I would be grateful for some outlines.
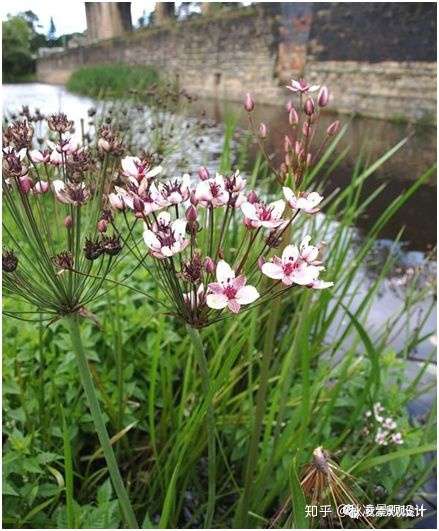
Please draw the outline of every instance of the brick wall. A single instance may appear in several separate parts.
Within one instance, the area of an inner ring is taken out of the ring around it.
[[[202,96],[241,101],[245,92],[250,91],[259,102],[276,104],[284,101],[288,93],[284,86],[290,76],[297,77],[302,73],[313,80],[327,83],[334,93],[332,108],[341,112],[353,112],[383,118],[431,119],[436,116],[436,46],[435,4],[337,3],[326,4],[296,3],[259,3],[252,7],[212,16],[205,16],[156,28],[140,30],[125,36],[38,60],[37,72],[39,80],[52,83],[64,83],[75,69],[83,65],[120,62],[154,66],[171,78],[178,78],[180,85],[190,92]]]

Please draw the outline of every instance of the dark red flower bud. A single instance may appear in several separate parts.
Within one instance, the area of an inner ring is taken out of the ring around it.
[[[197,212],[196,208],[192,205],[188,207],[186,211],[186,218],[188,222],[195,222],[197,219]]]
[[[144,203],[140,197],[136,196],[133,199],[133,208],[136,213],[143,213],[144,211]]]
[[[250,191],[248,195],[247,196],[247,201],[250,203],[257,203],[259,200],[257,195],[255,191]]]

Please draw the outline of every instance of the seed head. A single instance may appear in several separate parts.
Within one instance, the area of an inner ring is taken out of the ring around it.
[[[62,134],[68,132],[72,130],[74,123],[73,121],[68,119],[65,113],[59,113],[48,116],[48,125],[51,130]]]
[[[73,264],[74,262],[72,253],[69,251],[63,251],[52,258],[52,260],[54,264],[58,269],[63,270],[70,270],[73,268]]]
[[[92,261],[98,258],[105,251],[102,247],[101,243],[98,238],[94,240],[87,238],[85,242],[84,250],[84,254],[87,259]]]
[[[115,256],[120,252],[122,248],[122,244],[119,237],[114,235],[113,237],[109,237],[105,236],[102,238],[101,245],[102,249],[104,253],[110,256]]]
[[[2,268],[3,272],[10,273],[15,271],[18,265],[18,259],[14,252],[10,250],[6,250],[2,252]]]

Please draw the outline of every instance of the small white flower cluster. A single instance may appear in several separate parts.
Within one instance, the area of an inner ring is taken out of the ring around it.
[[[390,444],[400,445],[404,443],[401,433],[397,429],[397,425],[394,419],[387,415],[385,409],[380,402],[376,402],[371,410],[366,411],[365,416],[368,424],[364,429],[364,434],[368,434],[376,429],[375,438],[374,437],[375,443],[381,446],[386,446]]]

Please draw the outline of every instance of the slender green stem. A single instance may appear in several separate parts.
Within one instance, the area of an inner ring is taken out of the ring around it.
[[[215,510],[216,486],[216,455],[215,426],[214,411],[212,403],[213,397],[209,397],[210,391],[208,364],[201,337],[198,330],[188,325],[187,329],[192,341],[197,361],[200,368],[202,379],[203,389],[205,396],[208,401],[207,419],[208,441],[208,505],[205,520],[205,528],[211,528]]]
[[[234,528],[246,528],[248,514],[250,507],[251,496],[258,451],[259,442],[262,430],[265,408],[265,404],[268,386],[270,367],[273,356],[274,346],[274,339],[279,309],[279,305],[276,305],[270,315],[265,335],[262,363],[260,373],[260,382],[256,398],[255,418],[252,431],[247,459],[245,472],[244,487],[243,493],[238,505],[235,524]]]
[[[82,385],[87,398],[95,427],[108,468],[113,485],[119,500],[120,506],[128,528],[134,529],[138,529],[139,527],[120,473],[102,415],[90,370],[87,361],[80,334],[78,319],[77,315],[71,315],[66,319],[69,329],[73,348],[75,352],[77,363]]]

